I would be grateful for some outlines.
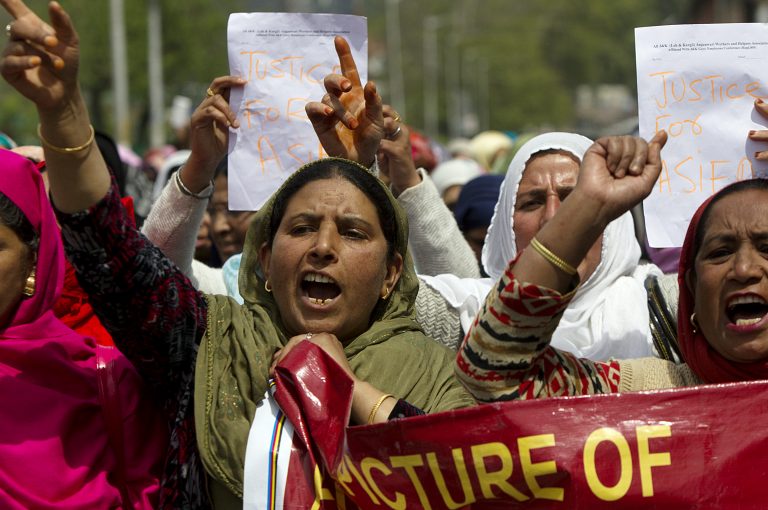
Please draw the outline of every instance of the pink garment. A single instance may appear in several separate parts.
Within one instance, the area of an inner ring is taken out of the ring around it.
[[[54,316],[52,308],[61,291],[64,274],[64,256],[58,228],[38,171],[27,159],[0,149],[0,189],[25,215],[40,236],[36,273],[36,290],[31,298],[23,298],[11,322],[0,334],[0,509],[50,508],[70,509],[119,507],[122,503],[121,492],[114,484],[116,457],[110,443],[98,389],[95,341],[72,331]],[[154,508],[158,504],[160,475],[167,444],[167,428],[161,415],[143,394],[140,377],[125,357],[114,349],[108,355],[115,358],[115,378],[124,427],[122,432],[126,461],[126,487],[135,508]]]

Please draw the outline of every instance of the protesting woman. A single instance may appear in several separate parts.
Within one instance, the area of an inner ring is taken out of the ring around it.
[[[74,332],[55,317],[53,307],[62,289],[64,277],[64,255],[58,228],[38,169],[24,157],[0,149],[0,284],[3,290],[0,297],[0,456],[0,506],[4,508],[155,508],[160,498],[159,485],[167,443],[167,435],[162,416],[147,392],[138,373],[118,351],[97,344],[96,340]]]
[[[680,300],[678,334],[685,365],[653,358],[600,362],[582,359],[552,347],[549,341],[578,283],[576,268],[606,224],[644,198],[651,190],[662,168],[659,153],[667,135],[660,131],[648,146],[646,159],[641,142],[635,160],[619,161],[605,156],[613,153],[609,141],[600,139],[586,153],[576,188],[550,222],[538,233],[527,250],[509,263],[503,282],[489,297],[484,308],[494,311],[494,321],[475,322],[460,351],[456,371],[478,400],[491,401],[659,389],[699,384],[759,380],[768,377],[768,252],[765,241],[768,215],[768,181],[757,179],[738,182],[719,191],[699,208],[689,226],[682,249],[679,273]],[[765,140],[766,131],[751,132],[752,139]],[[756,108],[765,115],[765,104],[756,103]]]
[[[13,39],[3,58],[3,77],[36,105],[40,116],[40,133],[49,167],[52,199],[57,208],[69,257],[102,322],[170,411],[171,446],[163,482],[170,506],[206,507],[206,486],[215,505],[242,506],[245,448],[253,414],[265,395],[272,366],[296,343],[310,341],[327,351],[354,380],[351,423],[375,423],[400,416],[465,407],[474,402],[453,376],[451,352],[425,337],[413,320],[413,302],[418,286],[407,251],[407,221],[386,188],[368,170],[348,161],[332,159],[310,163],[294,174],[259,212],[248,231],[240,282],[245,306],[223,296],[205,296],[194,289],[187,278],[127,222],[105,164],[89,140],[90,120],[77,85],[77,35],[69,18],[58,3],[50,3],[51,27],[47,26],[19,0],[1,0],[13,17]],[[214,79],[205,99],[192,117],[191,156],[178,175],[188,192],[201,198],[211,191],[202,171],[186,172],[187,167],[202,166],[211,174],[226,151],[228,128],[239,126],[223,94],[243,82],[235,77]],[[372,112],[381,112],[381,101],[370,83],[365,101]]]

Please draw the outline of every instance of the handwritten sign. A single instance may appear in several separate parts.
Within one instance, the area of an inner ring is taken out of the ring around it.
[[[636,46],[640,135],[649,140],[657,130],[666,130],[670,136],[667,145],[662,151],[663,169],[656,186],[644,205],[649,244],[654,247],[681,246],[689,222],[698,206],[711,195],[732,182],[766,175],[766,167],[753,158],[755,151],[767,149],[746,139],[749,130],[762,129],[768,124],[752,107],[757,97],[768,101],[768,26],[761,24],[710,24],[637,28],[635,32]]]
[[[228,25],[228,50],[231,75],[244,77],[248,82],[244,88],[231,91],[230,103],[240,122],[240,129],[230,131],[229,150],[229,206],[231,210],[257,210],[290,174],[302,165],[325,155],[304,110],[305,104],[310,101],[320,101],[325,93],[322,80],[327,74],[341,72],[333,41],[336,34],[345,37],[349,43],[363,82],[367,80],[367,18],[348,15],[282,13],[237,13],[230,15]]]

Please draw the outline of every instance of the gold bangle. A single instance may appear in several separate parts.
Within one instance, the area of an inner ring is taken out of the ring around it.
[[[68,154],[81,151],[89,147],[95,141],[95,131],[92,125],[89,125],[90,133],[88,140],[82,145],[74,147],[59,147],[52,144],[44,138],[41,132],[41,125],[38,123],[37,130],[37,134],[43,145],[59,153]]]
[[[560,270],[571,276],[577,275],[577,270],[565,261],[556,255],[542,244],[534,237],[530,242],[530,246],[545,259]]]
[[[385,400],[390,397],[394,398],[394,395],[390,394],[386,394],[381,397],[378,400],[371,410],[366,424],[372,424],[378,411]]]

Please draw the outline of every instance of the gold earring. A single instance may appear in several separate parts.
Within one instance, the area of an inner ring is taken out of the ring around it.
[[[269,280],[265,280],[264,287],[265,290],[269,293],[273,292],[272,291],[272,288],[269,283]]]
[[[26,280],[25,286],[23,291],[23,295],[27,297],[31,297],[35,294],[36,280],[36,275],[34,267]]]
[[[695,312],[691,314],[690,318],[690,322],[693,328],[693,333],[697,333],[697,332],[699,325],[698,325],[696,320],[696,316]]]

